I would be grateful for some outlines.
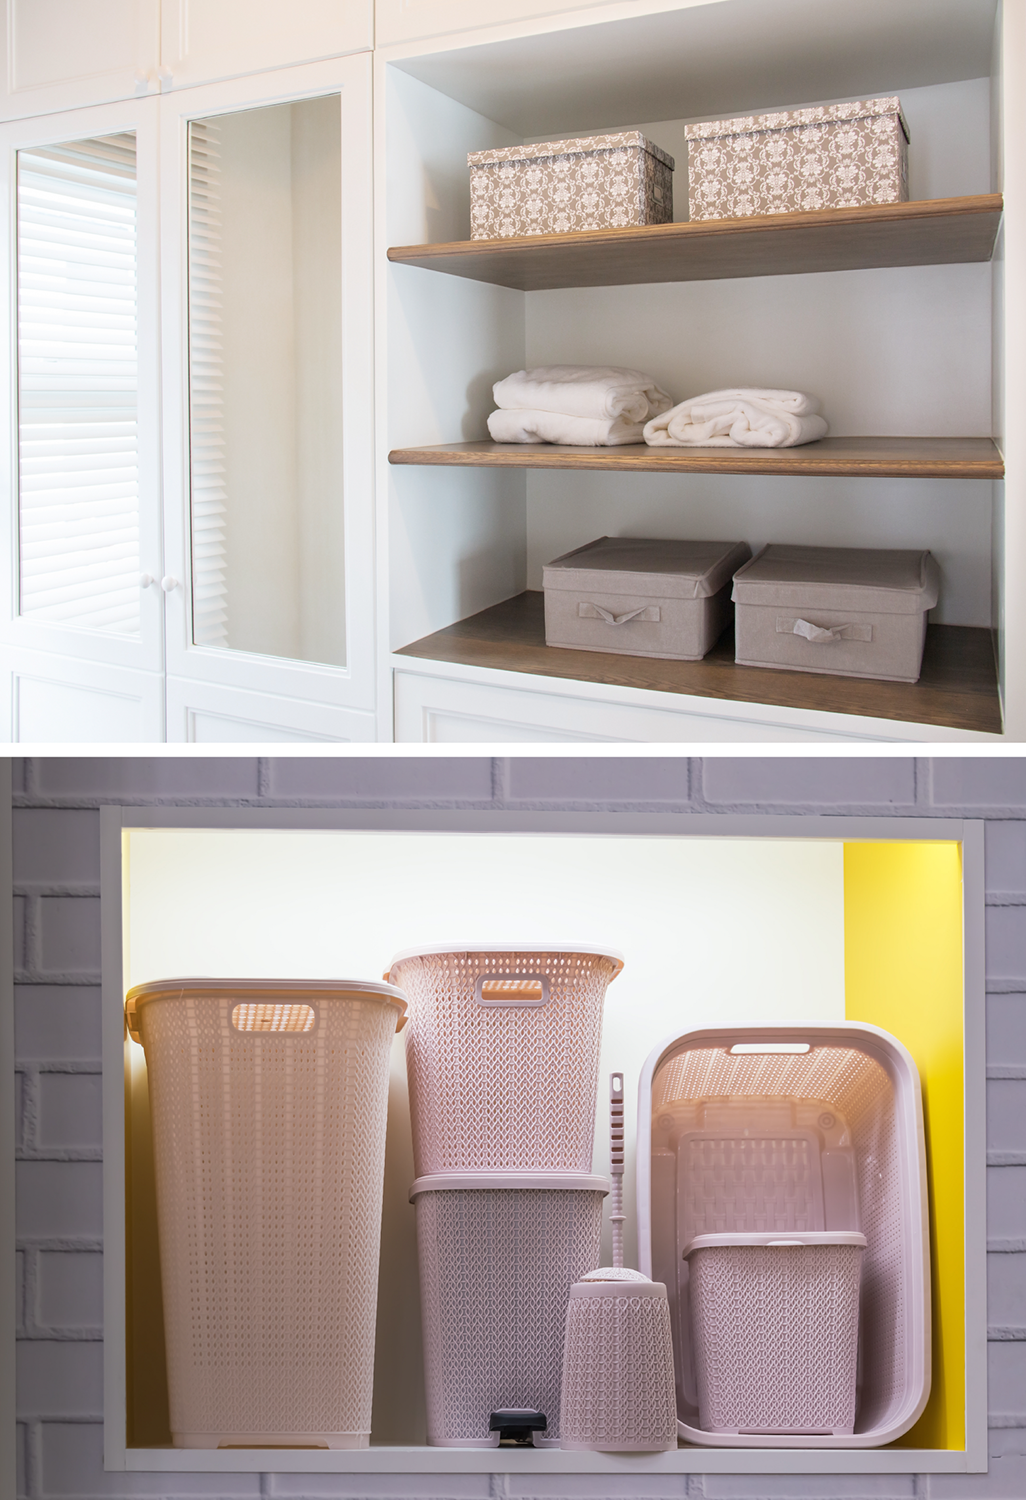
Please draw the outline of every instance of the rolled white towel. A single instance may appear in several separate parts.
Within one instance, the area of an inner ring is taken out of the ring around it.
[[[536,443],[543,442],[579,446],[612,446],[643,442],[643,424],[620,418],[590,418],[536,410],[508,410],[498,409],[488,417],[489,432],[493,441],[509,443]]]
[[[652,376],[638,370],[616,367],[557,365],[515,372],[493,386],[493,397],[501,409],[544,411],[585,418],[623,418],[642,423],[672,407],[672,398],[656,384]]]
[[[819,413],[819,401],[802,392],[751,388],[739,388],[716,391],[687,399],[668,411],[657,415],[644,426],[644,441],[652,446],[787,447],[812,442],[826,435],[829,429],[826,421]]]

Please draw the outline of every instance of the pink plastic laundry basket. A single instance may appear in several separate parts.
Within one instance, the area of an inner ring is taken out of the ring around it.
[[[580,946],[563,950],[482,944],[468,949],[432,948],[399,953],[387,977],[402,988],[411,1001],[406,1046],[415,1164],[418,1177],[449,1171],[584,1171],[591,1170],[603,1003],[607,985],[621,970],[623,959],[616,951]]]
[[[172,1434],[175,1447],[266,1445],[359,1448],[369,1443],[390,1044],[406,1007],[401,992],[388,985],[353,981],[183,980],[137,986],[125,1003],[130,1034],[145,1047],[151,1101]]]
[[[492,1414],[504,1409],[541,1413],[547,1425],[532,1438],[536,1446],[559,1446],[561,1385],[566,1313],[571,1286],[596,1265],[599,1256],[602,1210],[609,1180],[587,1174],[508,1173],[446,1174],[416,1180],[409,1195],[416,1206],[425,1360],[428,1442],[434,1445],[484,1447],[497,1445],[501,1432],[489,1428]]]

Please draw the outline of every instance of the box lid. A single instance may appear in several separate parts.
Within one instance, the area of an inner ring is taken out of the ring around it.
[[[735,573],[732,597],[736,603],[804,609],[823,609],[892,614],[917,614],[936,605],[939,589],[939,571],[930,551],[840,548],[774,544],[767,546]]]
[[[637,130],[619,133],[534,144],[469,153],[467,159],[469,166],[490,165],[498,163],[523,161],[553,156],[579,155],[625,148],[640,148],[673,170],[675,165],[675,159]]]
[[[572,590],[599,589],[609,593],[626,593],[650,597],[691,599],[707,597],[719,591],[751,553],[749,544],[717,541],[688,541],[605,536],[555,559],[543,568],[544,589]]]
[[[910,140],[910,133],[897,96],[886,96],[873,99],[828,105],[803,107],[798,109],[695,124],[684,127],[687,141],[736,135],[838,121],[845,121],[897,113],[906,142]]]
[[[811,1246],[853,1246],[860,1249],[868,1247],[866,1237],[859,1231],[777,1231],[712,1233],[695,1236],[683,1249],[682,1257],[686,1259],[693,1252],[701,1249],[758,1247],[777,1248],[801,1248]]]

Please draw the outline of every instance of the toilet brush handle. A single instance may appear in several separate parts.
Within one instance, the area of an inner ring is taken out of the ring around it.
[[[610,1078],[610,1143],[611,1199],[612,1261],[615,1268],[623,1268],[623,1240],[625,1216],[623,1210],[624,1136],[624,1093],[622,1073],[614,1072]]]

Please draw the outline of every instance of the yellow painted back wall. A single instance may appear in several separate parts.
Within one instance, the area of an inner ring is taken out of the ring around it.
[[[933,1324],[933,1366],[931,1398],[921,1418],[899,1442],[901,1446],[964,1449],[964,1207],[962,881],[960,845],[952,842],[908,843],[846,843],[844,853],[846,1019],[872,1023],[895,1035],[909,1050],[919,1069],[923,1092],[930,1205]]]

